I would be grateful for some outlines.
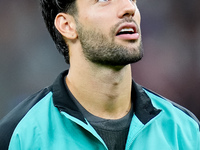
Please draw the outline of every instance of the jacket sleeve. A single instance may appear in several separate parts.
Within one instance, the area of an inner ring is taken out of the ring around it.
[[[45,149],[42,144],[42,139],[41,141],[40,133],[37,132],[35,128],[35,130],[29,130],[27,131],[26,129],[20,128],[20,130],[14,132],[11,139],[9,146],[9,150],[32,150]]]
[[[11,142],[10,140],[9,150],[22,150],[20,139],[20,137],[17,133],[17,135],[14,135],[11,140]]]

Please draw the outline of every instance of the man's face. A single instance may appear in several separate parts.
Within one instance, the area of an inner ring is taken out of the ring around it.
[[[141,38],[140,25],[140,14],[135,1],[125,0],[77,0],[78,15],[75,17],[77,28],[78,37],[81,43],[83,49],[83,53],[86,58],[91,62],[103,65],[116,66],[123,66],[132,63],[136,62],[142,58],[143,54]]]

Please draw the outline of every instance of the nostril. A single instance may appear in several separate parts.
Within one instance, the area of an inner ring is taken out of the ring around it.
[[[121,17],[125,17],[125,16],[129,17],[132,16],[130,17],[134,16],[135,12],[136,12],[137,8],[133,3],[130,3],[130,1],[124,0],[125,2],[119,6],[119,13],[118,15],[121,19]]]
[[[128,13],[126,13],[122,16],[129,16],[131,14]]]
[[[130,17],[134,16],[134,13],[125,13],[124,12],[123,17]]]

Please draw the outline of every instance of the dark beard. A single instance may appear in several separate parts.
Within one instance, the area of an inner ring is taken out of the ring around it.
[[[134,48],[131,48],[127,46],[123,46],[118,44],[114,42],[114,39],[109,40],[105,35],[95,29],[90,29],[86,30],[82,24],[78,23],[77,24],[77,30],[80,42],[81,42],[83,50],[84,56],[90,61],[101,65],[114,66],[124,66],[128,64],[134,63],[140,60],[143,56],[143,52],[141,39],[140,39],[138,47]],[[112,29],[110,34],[112,38],[113,33],[114,29]],[[136,42],[137,41],[130,41],[128,44]]]

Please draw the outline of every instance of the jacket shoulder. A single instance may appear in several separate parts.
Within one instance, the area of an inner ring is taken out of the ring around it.
[[[200,123],[198,119],[191,111],[184,107],[164,97],[148,89],[144,88],[143,88],[148,95],[152,100],[153,103],[159,107],[161,107],[161,109],[172,109],[168,111],[172,113],[172,115],[178,115],[178,114],[182,116],[185,116],[185,118],[192,119],[198,126],[200,130]],[[176,113],[179,112],[181,113]]]
[[[32,107],[38,103],[42,98],[50,92],[49,88],[45,88],[27,98],[20,103],[10,112],[4,117],[0,120],[0,144],[1,150],[7,150],[9,145],[10,140],[14,131],[16,127],[22,119]]]

